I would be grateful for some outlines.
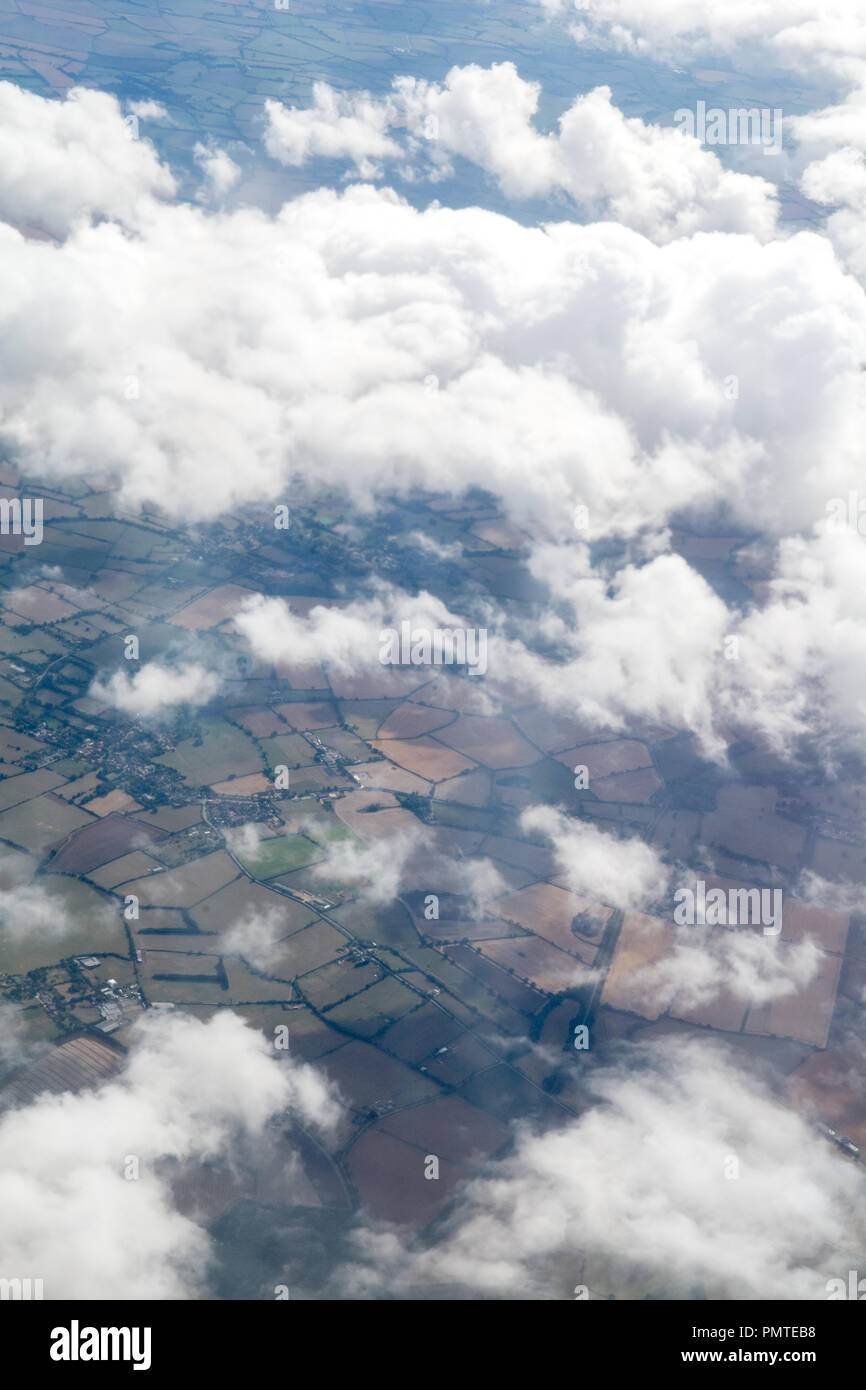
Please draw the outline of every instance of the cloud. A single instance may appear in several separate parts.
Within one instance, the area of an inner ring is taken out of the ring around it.
[[[395,1234],[368,1229],[359,1236],[359,1261],[342,1272],[341,1286],[353,1297],[375,1296],[389,1289],[424,1297],[434,1287],[465,1296],[514,1299],[570,1299],[587,1284],[594,1295],[734,1299],[825,1299],[827,1278],[846,1276],[849,1254],[862,1235],[856,1216],[860,1179],[855,1169],[717,1044],[667,1042],[649,1049],[630,1050],[620,1063],[592,1075],[599,1103],[561,1129],[545,1134],[523,1133],[512,1155],[466,1186],[436,1242],[414,1252]]]
[[[652,1011],[665,1012],[675,1004],[678,1013],[704,1008],[725,993],[756,1007],[803,991],[819,971],[824,953],[810,937],[794,944],[778,941],[754,932],[705,927],[667,928],[672,937],[670,953],[630,974],[629,984]],[[659,924],[647,918],[642,929],[651,935],[661,930]]]
[[[664,554],[611,571],[604,563],[592,568],[582,545],[538,545],[529,561],[530,572],[547,586],[556,605],[524,622],[487,603],[480,614],[487,633],[487,679],[482,691],[494,703],[497,692],[574,715],[595,727],[624,728],[633,719],[692,731],[704,755],[724,763],[728,745],[722,729],[732,725],[759,736],[780,753],[793,757],[806,736],[830,769],[860,735],[866,710],[862,694],[866,665],[866,546],[855,528],[837,534],[826,527],[828,498],[813,517],[813,536],[783,540],[764,604],[732,610],[681,556]],[[258,595],[247,601],[234,623],[257,657],[273,663],[322,661],[326,668],[346,675],[377,669],[381,631],[407,620],[413,629],[476,626],[424,590],[414,597],[392,585],[377,585],[374,596],[336,608],[317,604],[305,615],[295,614],[285,600]],[[416,667],[419,681],[431,668]]]
[[[364,178],[376,177],[382,158],[399,156],[400,148],[386,133],[391,120],[391,108],[363,92],[340,94],[323,81],[313,83],[313,107],[306,109],[287,107],[269,98],[265,103],[267,126],[264,142],[269,154],[284,164],[298,167],[311,157],[352,160]]]
[[[454,891],[468,895],[470,915],[480,919],[492,910],[494,902],[508,891],[508,884],[497,866],[488,858],[450,860],[447,865],[448,881]]]
[[[240,166],[222,149],[214,148],[197,141],[193,151],[195,159],[203,169],[208,191],[218,196],[224,195],[234,186],[241,174]]]
[[[861,738],[866,714],[866,545],[855,529],[829,530],[824,516],[812,538],[790,538],[781,543],[776,577],[770,581],[768,602],[746,614],[736,629],[740,651],[728,674],[731,684],[724,697],[732,718],[741,719],[780,751],[792,752],[798,739],[805,737],[831,767],[852,743]],[[847,509],[847,493],[840,499]]]
[[[221,937],[220,949],[227,954],[240,956],[256,970],[268,972],[278,957],[280,940],[288,933],[287,913],[278,907],[262,911],[246,910]]]
[[[421,825],[407,827],[382,839],[363,845],[347,839],[331,841],[327,848],[327,858],[311,867],[310,872],[313,877],[326,883],[335,881],[354,888],[362,899],[376,906],[384,906],[394,901],[408,876],[410,861],[427,842],[428,834]]]
[[[452,155],[467,159],[494,177],[507,197],[519,199],[564,195],[587,216],[611,218],[660,241],[702,230],[750,232],[764,239],[772,235],[776,218],[773,187],[762,179],[726,170],[715,156],[679,131],[627,118],[612,104],[610,88],[602,86],[577,99],[560,119],[558,134],[542,134],[532,123],[538,108],[540,84],[521,79],[514,64],[506,61],[486,69],[476,65],[451,68],[442,85],[407,76],[395,78],[392,93],[377,102],[365,93],[342,98],[321,82],[314,87],[314,107],[304,112],[268,101],[266,147],[273,156],[296,166],[317,153],[353,160],[364,178],[375,172],[368,156],[397,161],[396,172],[406,178],[440,180],[452,172]],[[405,144],[384,137],[386,127],[406,131]]]
[[[413,629],[459,628],[464,624],[440,599],[426,591],[413,595],[390,584],[374,583],[374,597],[332,606],[316,603],[306,615],[292,611],[291,602],[258,594],[246,600],[234,620],[234,627],[248,643],[256,658],[275,664],[290,662],[301,664],[320,662],[339,674],[355,674],[380,667],[383,646],[382,631],[408,621]],[[419,682],[427,673],[419,670]]]
[[[761,247],[753,238],[718,234],[682,238],[662,249],[615,223],[527,228],[480,209],[414,211],[388,191],[354,186],[338,197],[325,189],[297,200],[272,219],[243,209],[217,218],[203,209],[170,207],[152,214],[133,243],[113,223],[76,232],[57,249],[4,233],[10,290],[3,298],[3,325],[18,347],[0,389],[5,438],[24,462],[60,477],[87,468],[123,482],[119,503],[133,507],[146,501],[187,523],[286,493],[297,472],[314,491],[326,479],[357,505],[415,486],[456,492],[477,485],[501,497],[509,514],[544,540],[570,535],[575,504],[588,506],[594,536],[663,528],[677,511],[727,506],[738,520],[782,534],[816,515],[818,500],[842,490],[855,465],[852,438],[864,402],[860,361],[866,329],[863,291],[837,266],[827,241],[809,232]],[[206,329],[211,311],[238,329],[216,336]],[[33,340],[33,325],[48,318],[55,327],[51,340]],[[100,333],[81,327],[85,294]],[[301,375],[282,370],[287,354],[305,363]],[[123,396],[129,371],[138,378],[138,398]],[[121,302],[130,331],[114,332]]]
[[[3,846],[0,850],[0,933],[13,943],[23,943],[37,939],[41,941],[58,941],[74,930],[80,930],[81,922],[78,913],[68,905],[64,898],[34,878],[38,865],[38,859]],[[113,909],[107,906],[101,909],[88,908],[88,916],[106,919],[115,917]]]
[[[629,0],[538,0],[547,12],[571,17],[573,37],[581,44],[601,44],[659,61],[674,61],[720,55],[748,58],[750,65],[768,65],[814,75],[816,69],[828,77],[854,77],[862,71],[866,57],[866,22],[858,0],[829,0],[818,9],[808,0],[754,0],[750,3],[722,8],[711,0]]]
[[[134,140],[115,96],[84,88],[73,88],[64,101],[46,100],[9,82],[0,82],[0,217],[15,223],[32,223],[62,237],[79,219],[102,215],[131,225],[152,199],[172,196],[176,183],[148,140]]]
[[[866,885],[848,882],[833,882],[824,878],[814,871],[808,869],[801,872],[796,888],[797,897],[807,903],[816,905],[828,911],[847,913],[862,913],[866,908]]]
[[[14,1070],[47,1050],[50,1045],[43,1040],[36,1041],[30,1036],[21,1010],[17,1004],[4,1002],[0,1004],[0,1087],[5,1084],[7,1078]]]
[[[570,818],[556,808],[538,805],[527,809],[520,817],[521,827],[526,831],[539,833],[551,841],[559,869],[570,891],[582,897],[588,897],[618,908],[638,908],[650,904],[664,893],[670,873],[651,846],[637,839],[620,840],[584,821]]]
[[[762,244],[753,236],[719,232],[679,236],[663,247],[614,222],[526,227],[478,208],[414,210],[389,190],[354,185],[340,197],[326,188],[292,201],[273,217],[249,208],[226,213],[152,200],[137,207],[136,227],[76,224],[60,246],[36,243],[5,228],[2,325],[17,351],[4,365],[0,399],[5,439],[24,464],[56,477],[87,472],[121,481],[124,507],[148,503],[187,523],[287,493],[294,475],[314,491],[328,482],[358,506],[415,487],[460,492],[471,485],[489,489],[543,543],[568,536],[575,504],[588,506],[593,536],[663,530],[677,512],[727,507],[740,523],[787,535],[813,517],[820,499],[840,491],[858,466],[854,437],[863,409],[864,293],[835,259],[827,239],[807,232]],[[603,95],[576,107],[590,126],[602,120],[638,139]],[[118,110],[93,116],[88,138],[98,148],[106,124],[136,159]],[[623,189],[632,189],[631,165],[652,167],[642,137],[623,165]],[[690,144],[679,132],[651,133],[651,142]],[[134,400],[123,395],[130,372],[140,385]],[[652,194],[645,202],[651,220],[662,205]],[[304,367],[287,374],[287,357]]]
[[[250,857],[254,856],[263,838],[262,834],[258,826],[253,822],[249,822],[239,827],[228,827],[223,830],[226,845],[229,851],[239,857],[243,856]]]
[[[443,544],[422,532],[414,531],[406,534],[401,543],[413,547],[442,561],[456,563],[462,559],[464,554],[464,546],[459,540]]]
[[[841,154],[851,149],[863,151],[866,147],[866,89],[860,86],[851,91],[842,102],[799,115],[790,117],[790,129],[801,149],[811,151],[813,156],[821,151],[835,151]]]
[[[133,676],[122,670],[117,671],[105,682],[99,679],[94,680],[89,691],[90,696],[136,718],[149,718],[163,714],[180,705],[200,706],[208,703],[221,691],[222,683],[220,676],[197,663],[188,663],[174,669],[155,662],[145,663]]]
[[[826,223],[826,230],[839,256],[855,275],[862,279],[866,273],[866,254],[861,233],[866,205],[866,163],[861,149],[849,147],[835,151],[809,164],[803,172],[799,185],[804,194],[817,203],[827,205],[833,209]]]
[[[258,594],[245,601],[234,621],[235,630],[247,641],[255,657],[272,663],[293,662],[304,664],[324,661],[340,673],[349,674],[371,668],[378,663],[378,646],[374,640],[381,604],[375,600],[360,600],[343,609],[316,603],[307,615],[296,614],[287,601]]]
[[[716,690],[724,675],[723,640],[731,621],[727,608],[704,581],[680,556],[661,555],[643,565],[624,565],[611,580],[602,567],[594,572],[577,564],[562,549],[550,549],[539,554],[531,567],[564,602],[560,617],[547,622],[546,642],[558,649],[559,663],[543,660],[511,643],[508,660],[513,677],[531,683],[550,706],[574,709],[593,724],[621,726],[626,716],[693,729],[707,752],[719,751],[718,737],[714,730]],[[492,665],[498,659],[495,644],[488,659]],[[676,607],[668,600],[676,592]]]
[[[782,538],[782,579],[832,497],[846,497],[859,475],[866,400],[866,297],[824,236],[808,231],[769,240],[718,231],[679,235],[663,247],[614,221],[527,227],[479,208],[415,210],[387,189],[353,186],[341,196],[324,189],[289,203],[274,217],[250,208],[219,214],[149,198],[131,205],[135,225],[75,223],[56,247],[3,228],[5,270],[0,273],[0,321],[16,352],[0,363],[0,403],[5,441],[24,466],[62,477],[87,472],[120,481],[119,506],[154,505],[186,524],[284,495],[297,479],[311,495],[328,486],[362,509],[419,488],[461,494],[470,485],[489,490],[530,537],[529,568],[550,589],[551,602],[539,625],[558,662],[499,643],[503,666],[551,701],[611,724],[631,714],[693,728],[719,756],[718,713],[751,706],[749,680],[720,661],[722,639],[739,630],[780,655],[751,684],[782,694],[777,716],[765,699],[757,721],[783,747],[808,726],[808,715],[783,685],[826,689],[828,708],[856,715],[843,665],[841,625],[807,651],[784,633],[786,602],[732,612],[683,559],[666,553],[672,524],[683,519]],[[290,648],[348,673],[363,662],[364,610],[332,607],[301,624],[275,598],[262,598],[238,622],[260,653]],[[538,95],[511,70],[464,70],[436,99],[466,103],[482,125],[496,84],[515,92],[528,110]],[[569,119],[626,132],[640,165],[643,138],[597,93],[573,106]],[[138,161],[117,105],[93,111],[86,101],[75,108],[96,150],[105,124]],[[20,138],[63,150],[56,109],[20,129]],[[829,591],[847,576],[827,560],[825,607],[841,618],[851,600]],[[139,693],[118,675],[108,694],[137,706]],[[587,543],[626,542],[591,568]],[[129,370],[141,385],[135,400],[123,396]],[[853,611],[848,622],[856,648],[863,619]],[[586,531],[574,531],[575,508],[587,509]]]
[[[95,1091],[43,1096],[24,1108],[9,1111],[0,1118],[0,1219],[3,1275],[40,1274],[49,1299],[186,1299],[205,1296],[212,1245],[204,1229],[175,1210],[167,1178],[159,1174],[167,1160],[199,1161],[228,1153],[242,1135],[254,1140],[270,1121],[290,1109],[306,1124],[329,1125],[337,1112],[328,1087],[316,1071],[287,1057],[279,1063],[263,1037],[230,1012],[221,1011],[206,1023],[182,1015],[148,1014],[136,1027],[135,1041],[122,1075]],[[138,1159],[140,1178],[128,1181],[124,1176],[130,1155]]]

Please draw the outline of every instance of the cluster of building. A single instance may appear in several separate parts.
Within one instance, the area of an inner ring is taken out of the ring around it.
[[[856,1145],[850,1139],[833,1128],[823,1123],[818,1123],[818,1129],[844,1153],[855,1160],[859,1160],[861,1152],[860,1148]]]

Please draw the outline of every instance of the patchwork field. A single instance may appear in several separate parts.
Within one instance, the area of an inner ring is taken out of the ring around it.
[[[503,917],[546,939],[560,949],[575,955],[589,965],[594,961],[600,938],[612,914],[612,909],[593,903],[547,882],[528,887],[520,892],[498,899],[493,905]]]
[[[0,838],[32,851],[42,851],[59,841],[81,826],[93,823],[94,818],[84,811],[65,802],[49,793],[35,798],[0,814]]]
[[[327,1010],[327,1018],[329,1022],[365,1037],[373,1037],[394,1022],[413,1012],[422,1003],[417,994],[392,977],[387,977]]]
[[[539,760],[540,753],[520,735],[509,720],[491,717],[483,718],[475,715],[461,714],[455,722],[440,730],[436,737],[444,743],[487,767],[500,768],[525,767]]]
[[[491,960],[516,974],[546,993],[554,994],[575,988],[586,980],[586,970],[573,956],[538,938],[510,938],[478,943],[478,949]],[[536,1008],[540,1007],[544,1000],[539,1000]]]
[[[420,736],[410,741],[395,738],[372,740],[372,746],[394,763],[410,772],[429,781],[442,781],[455,776],[459,773],[475,766],[473,761],[454,750],[425,736]]]
[[[216,588],[185,606],[169,620],[177,626],[190,630],[201,630],[214,627],[234,616],[248,598],[252,597],[254,591],[238,586],[229,584]]]
[[[126,890],[138,896],[142,904],[153,906],[168,906],[189,907],[216,892],[237,876],[239,871],[229,855],[222,851],[217,851],[177,868],[134,880],[126,886]]]
[[[268,879],[313,863],[324,858],[323,847],[302,834],[280,835],[261,841],[254,852],[239,851],[238,860],[246,871],[255,878]]]
[[[191,786],[211,785],[232,775],[239,776],[262,771],[262,758],[251,739],[236,727],[221,719],[203,719],[201,741],[186,740],[178,744],[173,752],[161,755],[158,761],[177,770]]]

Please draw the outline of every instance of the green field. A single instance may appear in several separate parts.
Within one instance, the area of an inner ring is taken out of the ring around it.
[[[267,879],[303,867],[323,858],[322,848],[304,835],[297,834],[288,836],[276,836],[260,843],[254,854],[237,854],[238,860],[249,874],[256,878]]]
[[[163,755],[156,760],[175,769],[192,786],[208,785],[228,778],[231,774],[241,776],[262,770],[262,760],[253,742],[243,731],[221,719],[202,719],[201,726],[202,736],[200,742],[190,739],[182,742],[170,753]]]
[[[57,914],[53,928],[31,931],[24,937],[13,935],[4,927],[0,912],[0,970],[21,973],[47,966],[67,957],[91,953],[99,956],[109,952],[125,956],[129,954],[129,944],[121,915],[103,896],[82,882],[61,875],[46,875],[34,881],[57,904]]]
[[[348,841],[352,841],[360,850],[364,843],[344,824],[333,817],[322,817],[324,818],[304,822],[304,834],[309,838],[324,848],[331,845]]]
[[[327,1011],[327,1019],[364,1037],[371,1037],[393,1022],[420,1007],[423,1002],[416,994],[391,977],[386,977],[363,991],[337,1004]]]

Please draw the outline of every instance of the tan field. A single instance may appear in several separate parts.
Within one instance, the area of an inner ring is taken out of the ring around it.
[[[579,744],[584,747],[590,744],[618,740],[620,736],[614,731],[594,728],[586,724],[581,724],[574,716],[553,714],[541,706],[523,710],[515,716],[515,723],[535,745],[547,753],[559,750],[570,750],[564,755],[567,759]]]
[[[689,1004],[687,994],[677,990],[674,976],[661,988],[648,989],[644,970],[664,961],[675,949],[676,935],[673,926],[662,920],[627,912],[602,995],[602,1004],[653,1020],[668,1012],[671,1017],[709,1027],[758,1035],[791,1038],[820,1047],[826,1046],[841,969],[841,956],[826,954],[821,957],[815,977],[805,987],[748,1010],[748,1001],[726,989],[716,989],[711,998],[698,1004]],[[791,938],[785,937],[786,904],[783,908],[783,931],[781,940],[771,947],[785,953],[802,932],[796,918]],[[729,880],[707,880],[709,886],[733,886]],[[762,932],[760,924],[738,929]]]
[[[501,861],[511,869],[524,869],[538,878],[548,879],[555,871],[556,863],[553,854],[548,848],[505,837],[490,835],[483,841],[483,851],[484,855]]]
[[[590,782],[591,790],[603,801],[616,801],[634,804],[644,804],[650,801],[653,794],[662,784],[653,767],[614,775]]]
[[[11,592],[4,596],[4,601],[8,610],[6,621],[11,625],[16,625],[16,619],[22,623],[50,623],[76,616],[77,609],[59,597],[38,586],[31,586],[26,588]]]
[[[866,1150],[866,1060],[863,1043],[857,1039],[840,1047],[815,1054],[792,1073],[788,1081],[788,1090],[793,1103],[808,1114],[818,1114],[822,1120]]]
[[[783,901],[783,926],[781,937],[782,941],[798,941],[811,936],[829,953],[844,953],[850,922],[850,914],[827,911],[786,896]]]
[[[780,939],[785,942],[798,942],[807,937],[813,938],[825,951],[838,954],[844,952],[849,927],[850,915],[826,910],[805,903],[785,893],[782,900],[782,928]],[[735,889],[756,887],[753,883],[707,874],[701,874],[707,885],[707,889],[720,888],[727,893]],[[748,924],[746,929],[753,925],[755,930],[762,931],[760,924]]]
[[[490,712],[490,699],[483,689],[476,684],[477,678],[468,677],[462,678],[446,673],[442,673],[427,680],[422,687],[410,697],[413,701],[441,709],[468,713],[483,714]]]
[[[227,711],[227,716],[255,737],[260,738],[282,733],[287,731],[287,724],[273,711],[267,707],[235,708]]]
[[[137,811],[141,809],[140,805],[130,796],[119,788],[104,796],[95,798],[85,804],[85,809],[101,817],[113,814]]]
[[[537,937],[516,937],[479,943],[478,948],[485,956],[506,968],[511,970],[543,992],[554,994],[575,987],[585,980],[586,967],[573,956]]]
[[[648,1004],[642,989],[633,985],[633,978],[646,968],[664,959],[671,951],[673,939],[673,928],[661,919],[629,911],[625,916],[600,1002],[612,1008],[639,1014],[644,1017],[655,1019],[665,1010],[665,1003],[657,999]]]
[[[273,788],[273,783],[261,773],[255,773],[212,784],[211,789],[216,795],[245,797],[251,795],[271,792]]]
[[[337,724],[337,711],[332,703],[324,701],[288,703],[275,705],[275,712],[291,727],[299,731],[329,727]]]
[[[540,760],[540,753],[519,734],[509,720],[491,717],[487,718],[474,715],[461,715],[456,722],[442,729],[436,736],[443,742],[486,766],[497,769],[528,766]]]
[[[422,666],[377,665],[365,671],[352,674],[331,673],[330,686],[337,699],[357,700],[406,697],[429,681],[429,670]]]
[[[276,662],[273,669],[278,679],[287,681],[293,690],[310,691],[322,690],[327,691],[329,683],[324,670],[319,662]]]
[[[439,798],[471,806],[486,806],[490,798],[492,786],[490,773],[480,771],[467,773],[439,784],[435,794]]]
[[[733,1032],[740,1032],[746,1018],[747,1004],[741,996],[737,996],[727,989],[721,989],[712,999],[689,1007],[676,996],[670,1010],[671,1016],[687,1022]]]
[[[794,1038],[821,1048],[826,1047],[841,970],[841,958],[826,954],[820,962],[817,975],[801,990],[750,1011],[745,1031],[753,1034]]]
[[[541,883],[525,888],[520,892],[498,899],[493,905],[503,918],[515,922],[590,965],[594,961],[604,928],[612,914],[612,909],[593,903],[549,883]],[[602,925],[598,935],[589,938],[576,935],[571,929],[571,923],[577,915],[587,912],[601,919]]]
[[[215,626],[234,616],[240,609],[244,601],[252,596],[252,591],[237,585],[228,584],[218,587],[184,607],[174,616],[168,619],[171,624],[190,630],[204,630]]]
[[[402,830],[409,834],[418,831],[418,822],[411,812],[404,810],[389,792],[358,790],[349,793],[334,804],[335,817],[366,842],[388,839]],[[371,805],[382,806],[381,810],[367,812],[364,808]]]
[[[421,795],[429,795],[432,784],[410,772],[387,761],[354,764],[351,771],[363,788],[378,788],[409,793],[414,792]]]
[[[806,836],[805,828],[771,813],[746,813],[733,809],[713,812],[704,816],[701,828],[701,836],[709,845],[720,845],[734,853],[786,867],[793,867],[802,851]]]
[[[372,746],[398,765],[428,780],[438,782],[452,777],[463,771],[473,768],[477,765],[452,749],[422,735],[410,742],[394,739],[372,740]]]
[[[588,768],[591,787],[595,781],[609,776],[614,773],[623,773],[651,767],[652,761],[645,744],[632,739],[617,739],[594,744],[585,744],[566,753],[557,754],[557,760],[571,766],[582,764]],[[573,754],[574,764],[570,761]]]
[[[406,702],[393,711],[379,727],[377,736],[381,739],[412,739],[420,735],[439,729],[453,721],[455,715],[451,712],[411,702]]]

